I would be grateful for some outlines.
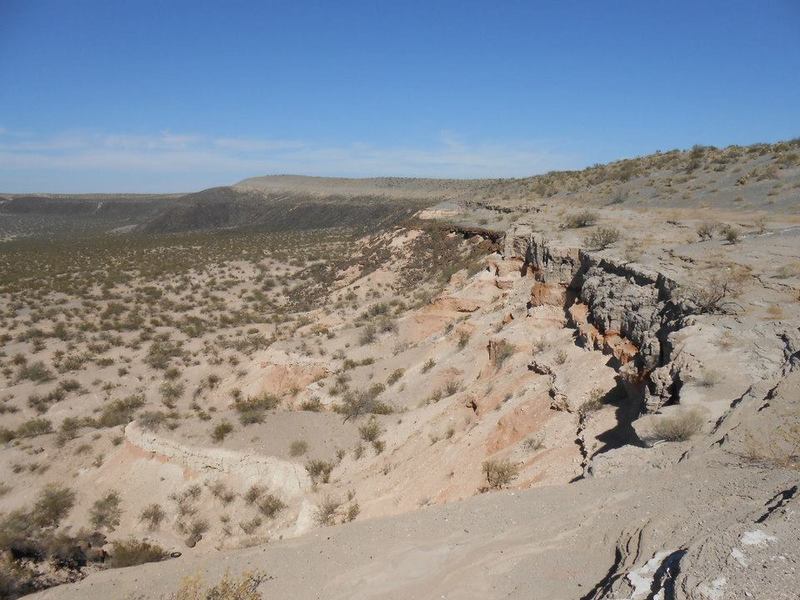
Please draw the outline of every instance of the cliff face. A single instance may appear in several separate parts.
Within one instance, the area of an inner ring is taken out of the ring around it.
[[[642,409],[652,412],[669,403],[677,403],[680,384],[680,374],[673,364],[675,346],[670,336],[687,324],[695,309],[692,302],[680,296],[677,283],[664,275],[634,264],[619,261],[577,248],[550,243],[543,235],[521,228],[514,228],[507,234],[504,247],[506,257],[521,259],[525,269],[531,269],[537,282],[533,295],[539,298],[562,298],[572,325],[577,329],[579,341],[584,345],[606,351],[617,359],[620,372],[630,389],[638,389],[644,403]],[[542,289],[550,290],[543,295]]]

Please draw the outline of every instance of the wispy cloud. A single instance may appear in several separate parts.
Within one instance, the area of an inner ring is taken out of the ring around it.
[[[0,129],[0,191],[110,191],[109,184],[122,191],[172,191],[232,183],[244,177],[281,173],[362,177],[387,175],[433,177],[466,177],[470,178],[524,176],[552,169],[578,167],[578,157],[549,151],[528,143],[468,142],[453,132],[441,132],[430,145],[415,147],[387,147],[367,143],[323,144],[312,141],[242,137],[214,137],[165,131],[148,135],[87,132],[59,132],[48,136]]]

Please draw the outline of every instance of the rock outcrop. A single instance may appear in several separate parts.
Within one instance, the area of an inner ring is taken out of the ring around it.
[[[670,278],[637,265],[616,260],[577,248],[550,242],[542,235],[523,227],[516,227],[507,234],[504,245],[507,258],[524,260],[524,269],[533,271],[535,281],[532,291],[532,304],[549,303],[562,298],[572,326],[578,330],[578,340],[585,345],[611,354],[617,359],[622,377],[643,401],[643,410],[653,412],[665,404],[677,402],[679,374],[672,362],[674,358],[674,347],[669,335],[682,328],[693,311],[692,304],[680,297],[677,283]]]

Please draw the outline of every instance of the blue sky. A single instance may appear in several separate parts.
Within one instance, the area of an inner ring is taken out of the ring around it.
[[[521,176],[701,143],[721,146],[800,137],[800,2],[686,1],[655,2],[383,1],[272,2],[0,0],[0,191],[187,191],[269,173],[357,176],[381,175],[463,177]]]

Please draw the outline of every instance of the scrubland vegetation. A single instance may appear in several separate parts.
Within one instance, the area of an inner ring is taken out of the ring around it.
[[[292,397],[284,393],[243,394],[237,387],[228,390],[228,407],[223,414],[215,400],[222,379],[248,362],[258,352],[310,328],[309,311],[337,312],[361,330],[362,346],[395,331],[394,316],[415,303],[425,303],[457,269],[471,266],[485,251],[425,225],[414,242],[395,283],[399,295],[386,285],[390,301],[368,303],[352,292],[335,294],[344,273],[355,271],[363,276],[379,269],[393,257],[383,230],[347,229],[276,232],[250,231],[162,234],[90,235],[76,239],[19,239],[0,244],[0,381],[8,390],[1,399],[0,442],[35,457],[31,444],[51,443],[79,461],[73,468],[100,469],[108,454],[123,442],[122,428],[135,420],[144,431],[162,435],[196,421],[206,431],[209,445],[222,446],[239,431],[263,423]],[[265,486],[255,486],[240,496],[218,481],[205,487],[192,485],[172,495],[169,504],[151,503],[134,514],[140,533],[133,537],[119,527],[130,510],[117,489],[79,490],[55,485],[43,488],[33,509],[0,515],[0,546],[11,554],[0,570],[1,597],[14,597],[35,587],[47,586],[44,566],[54,561],[77,572],[89,563],[112,569],[166,558],[169,552],[138,535],[169,533],[181,536],[188,548],[198,544],[212,527],[220,527],[223,535],[263,536],[264,528],[288,509],[285,500]],[[371,363],[342,357],[339,412],[344,419],[357,421],[361,439],[379,454],[384,447],[379,424],[369,415],[386,415],[395,409],[379,394],[403,377],[402,371],[392,374],[389,382],[358,391],[349,387],[347,371]],[[361,510],[352,497],[346,502],[330,499],[316,518],[321,525],[354,520]],[[32,484],[49,466],[33,462],[14,471],[13,481],[3,482],[0,496]],[[242,505],[248,516],[237,523],[224,513],[215,526],[198,508],[207,496],[223,507]],[[337,462],[310,457],[305,466],[315,484],[326,485]],[[61,533],[60,524],[71,512],[79,496],[86,512],[71,516],[87,528],[76,534]],[[292,442],[287,454],[300,460],[310,451],[309,442],[299,439]],[[227,580],[212,587],[225,597],[246,583]],[[321,328],[308,335],[307,355],[315,354],[314,335],[336,335]],[[318,412],[324,407],[312,398],[295,409]],[[202,592],[194,583],[176,594],[183,599]],[[86,538],[106,546],[89,553]]]
[[[17,239],[0,243],[0,442],[3,446],[0,525],[0,598],[59,583],[48,577],[53,564],[77,579],[91,569],[122,567],[170,558],[171,550],[255,545],[280,538],[302,517],[308,527],[340,525],[380,510],[399,511],[488,491],[528,487],[548,476],[578,478],[593,456],[634,437],[625,407],[605,388],[582,380],[639,360],[624,338],[629,322],[608,338],[590,314],[584,331],[562,300],[539,302],[529,287],[549,282],[525,265],[488,255],[498,248],[491,218],[454,230],[387,214],[385,204],[361,227],[349,212],[348,227],[187,231],[194,214],[183,205],[179,227],[161,223],[170,233],[83,234],[75,239]],[[699,176],[751,165],[737,173],[737,188],[769,184],[798,164],[796,140],[782,145],[668,152],[586,169],[516,180],[469,182],[470,194],[521,202],[497,208],[500,219],[557,196],[572,203],[548,213],[554,234],[606,260],[624,252],[627,260],[639,250],[631,230],[612,220],[614,212],[643,199],[630,183],[637,181],[655,197],[678,197]],[[685,311],[700,322],[740,311],[739,297],[758,275],[743,265],[731,264],[688,280]],[[102,476],[134,456],[169,461],[158,452],[174,443],[193,466],[165,492],[134,505],[123,481],[107,482]],[[687,252],[712,247],[721,254],[741,250],[766,224],[704,216],[679,224]],[[707,414],[667,405],[663,414],[652,415],[647,441],[667,453],[704,432]],[[174,598],[258,598],[259,575],[227,576],[210,587],[197,578],[186,580]],[[797,427],[782,428],[783,461],[754,445],[749,458],[781,466],[797,464]],[[699,368],[678,381],[711,396],[723,377],[715,370]],[[768,282],[781,293],[792,293],[800,269],[795,263],[776,266]],[[410,501],[390,487],[415,476],[421,464],[430,485]],[[762,308],[763,320],[779,321],[789,311],[775,304]],[[256,456],[241,482],[225,471]],[[292,493],[285,493],[279,477],[261,476],[285,468]],[[589,190],[601,199],[583,205],[571,196]],[[619,296],[637,310],[648,297]],[[720,351],[730,353],[735,341],[719,340]],[[561,347],[554,345],[565,327],[572,329]],[[639,371],[631,383],[643,384],[650,372]],[[568,289],[567,298],[579,305],[578,289]],[[103,485],[78,485],[81,477]],[[285,437],[271,436],[287,423]],[[436,296],[453,279],[447,295]],[[693,270],[699,259],[685,258]]]

